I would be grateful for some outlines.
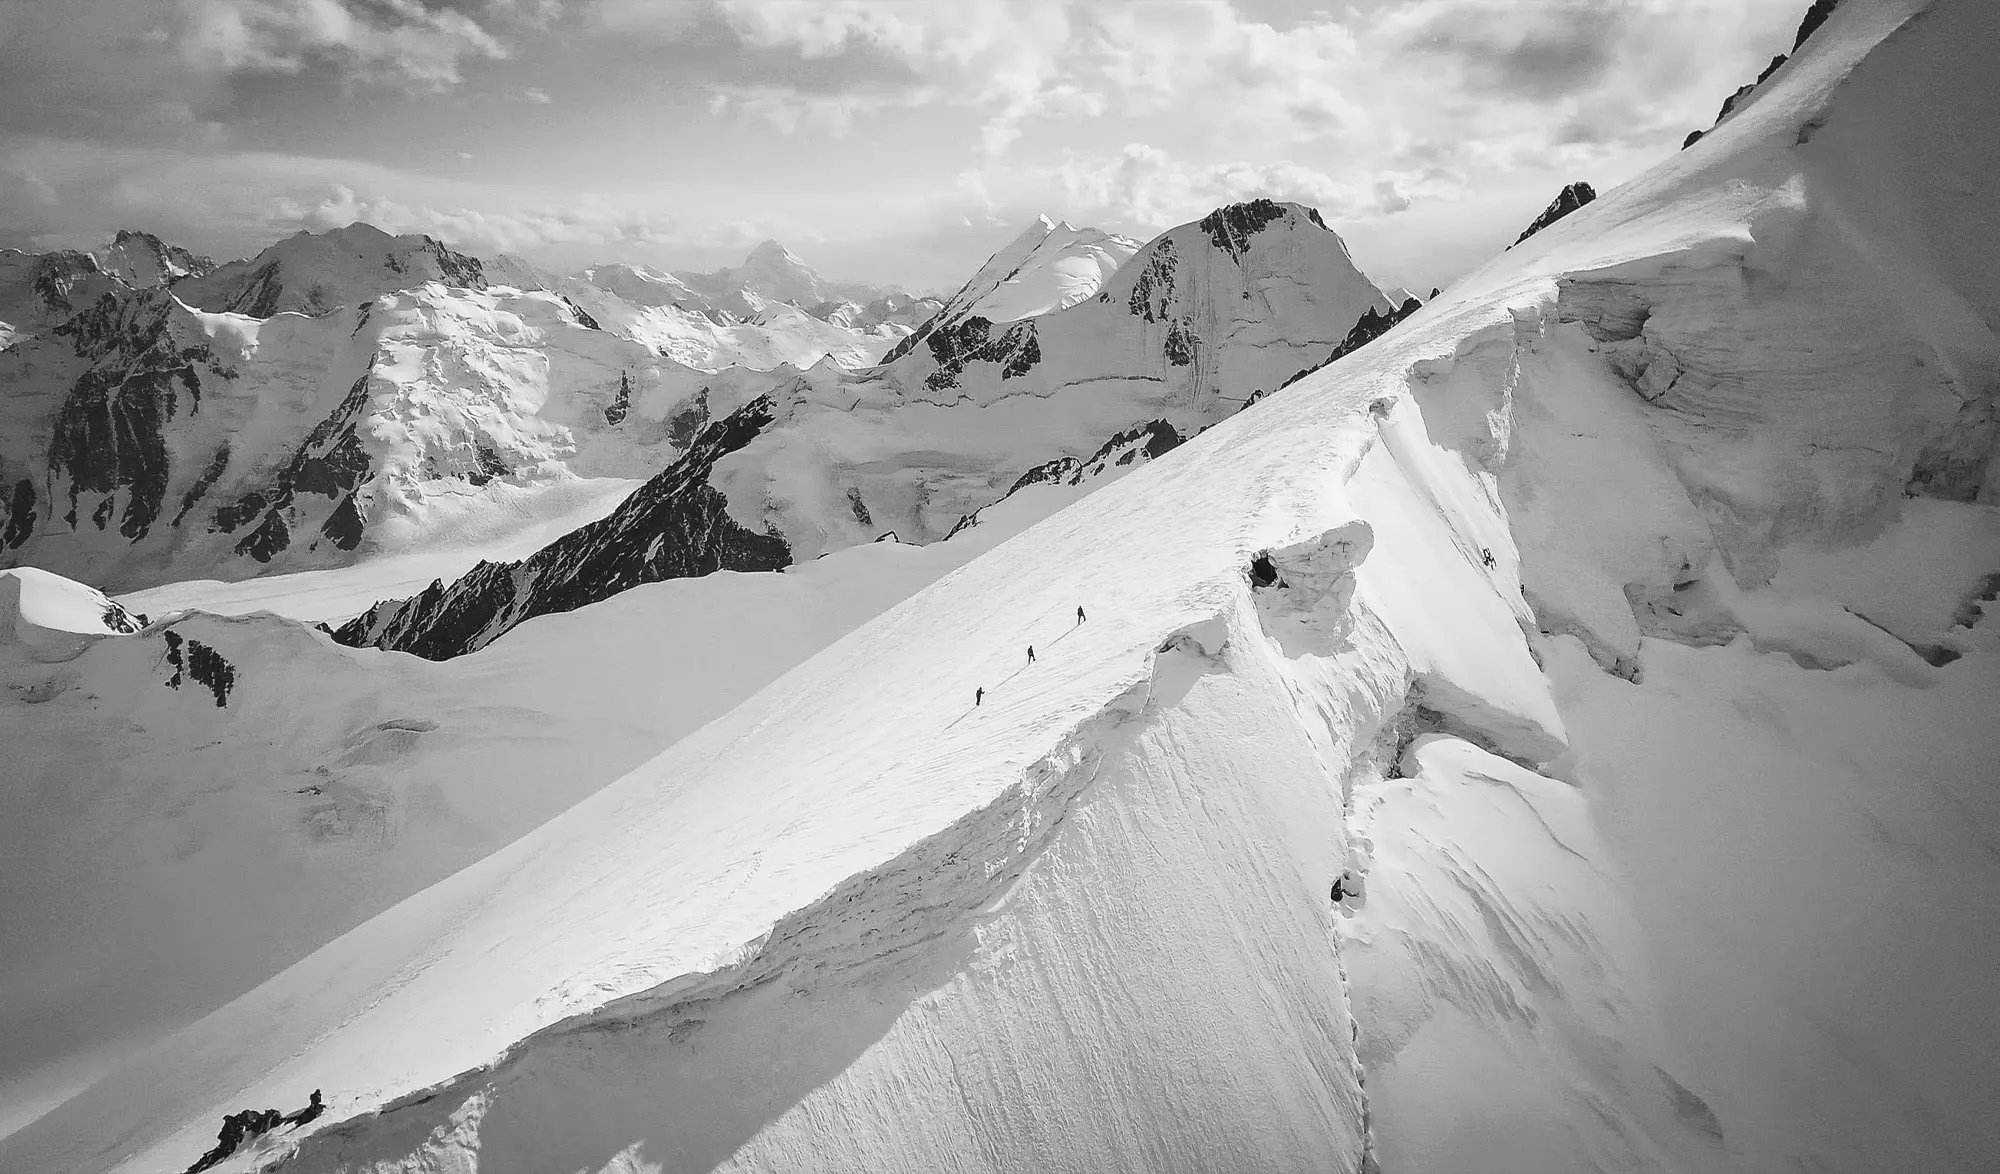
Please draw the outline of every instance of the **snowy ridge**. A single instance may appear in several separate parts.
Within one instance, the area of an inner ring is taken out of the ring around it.
[[[1004,248],[997,252],[910,337],[885,356],[889,362],[912,350],[930,331],[947,329],[975,316],[994,322],[1009,322],[1062,309],[1091,297],[1141,247],[1140,242],[1093,228],[1078,229],[1042,215]]]
[[[1376,339],[944,575],[531,834],[376,916],[0,1141],[0,1165],[52,1171],[178,1169],[204,1149],[221,1114],[326,1087],[330,1112],[314,1130],[261,1140],[236,1169],[1052,1168],[1821,1170],[1974,1169],[2000,1148],[1991,983],[2000,914],[1993,705],[2000,692],[1994,371],[2000,371],[1999,154],[1956,131],[2000,119],[1987,61],[2000,11],[1977,0],[1847,0],[1753,102],[1678,157],[1552,224]],[[1219,256],[1132,276],[1121,312],[1154,333],[1215,338],[1203,297],[1300,226],[1247,205],[1194,228]],[[1049,399],[999,390],[1008,365],[1057,336],[1037,323],[993,357],[980,345],[932,357],[922,381],[963,359],[921,413]],[[762,516],[776,427],[726,457],[746,473],[736,517]],[[772,399],[773,415],[862,406],[867,392],[838,377]]]
[[[364,919],[500,847],[639,763],[878,612],[1081,494],[1044,487],[990,513],[977,533],[921,548],[883,541],[775,574],[722,574],[637,587],[583,613],[534,619],[481,653],[446,664],[339,649],[303,627],[264,615],[233,622],[156,606],[154,625],[120,640],[96,622],[102,598],[85,587],[31,571],[7,572],[50,584],[25,610],[64,642],[48,656],[0,641],[0,728],[17,784],[0,797],[0,914],[21,949],[0,960],[0,1133],[8,1132],[97,1076],[118,1057],[206,1013]],[[234,685],[221,707],[203,690],[169,688],[169,631],[233,665]],[[88,819],[48,795],[88,795]],[[289,611],[298,601],[276,595],[267,602]]]

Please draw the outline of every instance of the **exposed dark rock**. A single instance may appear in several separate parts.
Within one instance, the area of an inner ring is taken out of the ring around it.
[[[175,671],[165,683],[169,688],[180,689],[184,676],[209,689],[218,707],[225,707],[229,693],[236,683],[235,666],[213,648],[200,641],[189,638],[185,639],[169,628],[161,634],[167,646],[166,661]]]
[[[670,415],[667,420],[669,440],[678,448],[687,449],[710,423],[711,418],[707,387],[703,387],[689,406]]]
[[[1169,312],[1178,262],[1177,250],[1170,238],[1162,238],[1153,248],[1137,278],[1128,301],[1130,312],[1150,323],[1164,320]]]
[[[752,442],[775,418],[775,404],[769,395],[759,397],[724,419],[708,426],[677,461],[645,484],[606,518],[569,533],[522,562],[482,563],[449,587],[439,582],[413,598],[383,601],[335,631],[335,640],[353,646],[374,646],[441,660],[478,649],[528,618],[580,608],[644,583],[703,575],[719,570],[776,570],[791,563],[790,548],[780,534],[751,532],[728,515],[726,497],[708,483],[716,461]]]
[[[1421,309],[1421,303],[1413,297],[1386,313],[1379,313],[1372,307],[1361,316],[1340,343],[1336,345],[1326,358],[1298,372],[1284,381],[1276,390],[1281,390],[1349,354],[1386,333],[1396,324]],[[1262,397],[1252,397],[1252,403]]]
[[[1232,258],[1240,260],[1242,253],[1247,250],[1250,238],[1272,222],[1283,217],[1286,211],[1283,206],[1267,198],[1259,198],[1246,203],[1232,204],[1211,212],[1200,221],[1200,228],[1208,234],[1216,248],[1227,251]]]
[[[0,542],[10,549],[21,547],[31,535],[38,518],[35,508],[37,498],[34,484],[30,478],[22,478],[13,485],[4,532],[0,532]]]
[[[170,525],[178,527],[186,516],[222,475],[228,465],[231,453],[228,445],[225,441],[182,497],[180,507]]]
[[[216,1146],[204,1154],[186,1170],[184,1174],[198,1174],[219,1164],[231,1156],[246,1143],[277,1127],[284,1119],[277,1109],[247,1110],[225,1116]]]
[[[615,426],[623,421],[629,413],[631,388],[629,373],[621,371],[619,386],[612,403],[605,410],[605,418],[608,425]]]
[[[1169,364],[1176,366],[1187,366],[1193,363],[1200,340],[1184,320],[1175,320],[1170,325],[1163,343],[1163,354]]]
[[[31,278],[31,287],[50,313],[58,316],[73,312],[72,294],[91,275],[98,274],[100,269],[95,259],[88,254],[75,250],[60,250],[38,257]]]
[[[321,530],[340,550],[351,551],[359,545],[365,526],[355,495],[350,492],[322,524]]]
[[[1269,588],[1275,586],[1283,586],[1278,570],[1267,552],[1260,552],[1251,562],[1248,569],[1248,580],[1254,588]]]
[[[165,276],[167,284],[190,277],[201,276],[213,271],[218,263],[209,257],[196,254],[186,248],[168,243],[150,232],[120,229],[112,241],[113,250],[128,250],[136,247],[155,256],[164,270],[170,267],[181,272]]]
[[[994,324],[982,316],[970,315],[965,318],[931,332],[926,342],[938,366],[925,379],[925,387],[933,392],[954,388],[964,367],[973,362],[990,362],[1003,364],[1002,379],[1011,378],[1025,373],[1040,361],[1041,354],[1032,319],[1016,322],[995,337],[992,332]]]
[[[487,441],[482,438],[474,442],[474,453],[477,467],[467,475],[467,479],[475,486],[483,486],[496,478],[508,475],[511,471],[499,454]]]
[[[1031,320],[1023,324],[1027,333],[1025,343],[1020,345],[1007,360],[1002,370],[1001,377],[1002,381],[1025,374],[1041,361],[1041,353],[1034,324]]]
[[[1814,0],[1803,17],[1795,37],[1794,52],[1801,48],[1807,39],[1824,24],[1838,5],[1839,0]]]
[[[1786,54],[1774,56],[1753,83],[1741,87],[1723,101],[1715,121],[1717,125],[1732,114],[1763,83],[1789,60]],[[1797,52],[1817,29],[1823,25],[1838,5],[1839,0],[1813,0],[1803,17],[1795,36],[1793,52]],[[1697,130],[1689,133],[1682,145],[1683,150],[1703,138],[1705,131]],[[1799,139],[1802,143],[1811,137],[1808,132]]]
[[[597,320],[581,308],[576,302],[564,295],[558,295],[566,306],[571,310],[578,323],[588,329],[595,330],[602,330],[601,326]]]
[[[858,487],[850,487],[847,492],[847,496],[851,511],[860,525],[872,527],[873,521],[860,492]]]
[[[1567,185],[1551,203],[1520,235],[1514,243],[1518,244],[1594,200],[1597,196],[1591,185],[1585,182],[1576,182]]]
[[[359,438],[357,424],[367,409],[369,374],[362,375],[331,414],[315,426],[264,492],[247,492],[237,502],[219,507],[212,516],[211,530],[230,533],[261,515],[263,521],[234,547],[235,552],[266,563],[289,546],[293,524],[299,521],[295,495],[308,493],[333,499],[354,514],[335,525],[330,518],[323,530],[340,545],[351,532],[353,543],[358,543],[360,515],[352,494],[373,475],[368,456]]]
[[[145,614],[131,612],[116,602],[107,600],[107,604],[102,611],[100,618],[106,628],[122,634],[131,634],[139,632],[147,622]]]
[[[1089,458],[1059,457],[1036,466],[1023,473],[995,503],[1005,500],[1025,488],[1038,484],[1078,485],[1112,467],[1131,464],[1142,456],[1147,460],[1156,459],[1182,444],[1186,439],[1166,420],[1152,420],[1119,432],[1107,440]],[[947,540],[961,531],[978,524],[979,510],[962,516],[946,536]]]
[[[92,365],[74,382],[57,413],[49,455],[50,475],[68,480],[69,524],[74,526],[80,495],[127,491],[119,533],[135,541],[145,536],[162,510],[172,460],[165,439],[165,426],[179,412],[183,393],[191,412],[199,409],[202,371],[220,371],[207,346],[177,346],[169,328],[171,296],[160,294],[122,297],[107,295],[53,329]],[[109,514],[100,503],[91,517],[101,529],[109,523]]]
[[[279,300],[283,294],[282,265],[274,259],[253,271],[244,285],[226,305],[225,309],[246,314],[253,317],[266,318],[276,313]]]

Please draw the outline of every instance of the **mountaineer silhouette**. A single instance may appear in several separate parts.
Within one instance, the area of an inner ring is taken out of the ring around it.
[[[1035,660],[1035,654],[1033,646],[1031,644],[1027,649],[1027,661],[1031,666]]]
[[[1076,621],[1079,626],[1085,621],[1085,612],[1083,606],[1078,606],[1076,614]]]
[[[975,692],[975,707],[979,706],[983,701],[983,687],[978,687]]]

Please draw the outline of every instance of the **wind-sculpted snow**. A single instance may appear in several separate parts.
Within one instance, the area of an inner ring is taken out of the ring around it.
[[[317,1128],[259,1141],[244,1164],[283,1170],[1146,1169],[1846,1171],[1979,1169],[2000,1147],[2000,1046],[1990,1013],[1999,913],[1999,629],[1984,600],[2000,570],[1992,436],[1978,424],[1998,382],[2000,155],[1957,129],[2000,120],[1989,67],[2000,11],[1977,0],[1847,0],[1761,91],[1698,145],[1505,252],[1392,330],[947,573],[523,838],[371,919],[0,1141],[0,1166],[49,1171],[181,1169],[207,1150],[222,1114],[328,1090]],[[1318,227],[1291,213],[1250,233],[1236,258],[1187,225],[1164,322],[1130,313],[1130,270],[1088,301],[1035,322],[1044,361],[1001,394],[992,364],[967,363],[951,403],[906,402],[909,419],[1083,403],[1037,381],[1070,353],[1054,318],[1136,331],[1149,357],[1186,306],[1226,307]],[[795,516],[808,485],[827,514],[902,523],[883,479],[795,477],[835,467],[780,419],[868,419],[876,385],[829,378],[792,387],[755,438],[713,464],[738,517]],[[998,502],[941,552],[1070,487],[1057,475]],[[612,641],[622,596],[560,618]],[[1195,316],[1194,371],[1226,332]],[[1199,402],[1213,384],[1184,382],[1163,399]],[[801,567],[900,551],[887,541]]]

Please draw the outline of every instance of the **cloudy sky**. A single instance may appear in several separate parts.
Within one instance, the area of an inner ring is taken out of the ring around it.
[[[223,258],[248,254],[286,233],[366,220],[392,231],[426,231],[479,254],[510,250],[564,268],[615,258],[678,268],[716,266],[774,235],[831,276],[949,288],[1039,212],[1146,237],[1219,204],[1260,194],[1317,205],[1374,277],[1419,288],[1445,282],[1508,241],[1565,181],[1582,178],[1607,188],[1666,155],[1790,39],[1806,0],[601,0],[0,0],[0,247],[92,246],[118,227],[142,227]]]

